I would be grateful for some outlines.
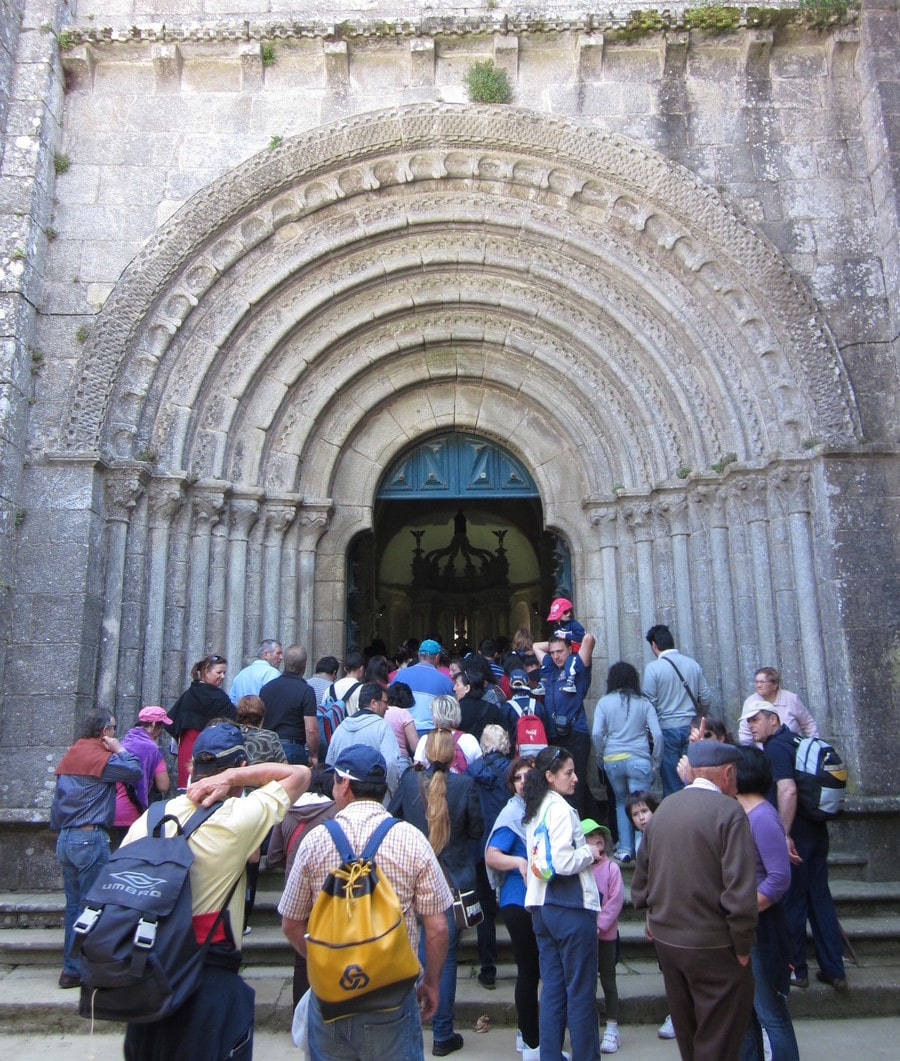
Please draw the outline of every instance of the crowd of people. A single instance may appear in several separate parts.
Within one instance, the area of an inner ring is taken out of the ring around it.
[[[119,742],[112,713],[96,710],[58,767],[53,814],[66,895],[65,954],[60,987],[82,984],[71,936],[86,893],[114,845],[147,835],[147,804],[172,794],[162,742],[170,742],[179,794],[166,811],[184,822],[195,804],[224,798],[227,806],[200,828],[211,837],[191,870],[196,920],[218,915],[234,873],[246,874],[246,887],[235,890],[217,949],[240,956],[260,864],[285,870],[281,926],[294,951],[294,1003],[308,995],[305,932],[315,899],[338,856],[322,821],[337,820],[357,852],[389,815],[404,823],[385,835],[378,862],[397,894],[423,974],[399,1009],[326,1020],[313,997],[308,1007],[308,1045],[313,1058],[423,1057],[422,1021],[432,1021],[432,1056],[446,1056],[465,1047],[453,1019],[461,929],[451,911],[453,889],[478,895],[478,983],[487,991],[497,987],[497,919],[507,927],[516,966],[517,1048],[525,1060],[561,1061],[566,1033],[575,1061],[591,1061],[622,1046],[617,986],[618,922],[627,895],[620,866],[634,865],[630,901],[645,913],[671,1010],[658,1035],[676,1039],[683,1059],[791,1061],[799,1056],[786,1002],[789,988],[808,986],[806,924],[811,923],[819,980],[847,991],[838,924],[827,881],[828,830],[799,812],[793,769],[793,733],[818,736],[815,720],[772,667],[760,667],[737,722],[738,741],[712,713],[712,693],[698,662],[678,651],[670,628],[657,623],[645,635],[653,656],[642,674],[628,661],[613,662],[589,722],[585,704],[591,685],[595,637],[575,620],[572,602],[559,597],[550,607],[548,637],[535,642],[527,629],[452,656],[435,637],[408,643],[392,656],[378,643],[363,653],[321,657],[308,678],[306,648],[266,640],[224,691],[228,660],[212,653],[193,665],[190,685],[169,709],[149,705]],[[127,1058],[175,1057],[225,1057],[251,1057],[253,996],[232,961],[217,961],[186,1011],[156,1025],[128,1028]],[[211,1035],[214,1010],[227,1004],[230,1019]],[[598,976],[606,1017],[602,1033],[597,1008]],[[336,726],[323,728],[325,709]]]

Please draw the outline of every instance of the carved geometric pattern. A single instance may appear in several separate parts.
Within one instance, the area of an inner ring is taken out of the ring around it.
[[[806,436],[841,446],[860,436],[855,401],[832,339],[813,299],[770,244],[685,169],[622,137],[606,135],[578,122],[519,110],[420,104],[344,120],[260,154],[199,193],[170,219],[128,267],[96,320],[81,361],[62,443],[68,448],[126,459],[140,448],[157,448],[163,467],[294,491],[312,460],[349,443],[368,410],[395,407],[401,419],[415,416],[416,403],[428,402],[429,380],[456,380],[473,424],[479,417],[469,386],[481,386],[485,403],[505,401],[514,415],[489,432],[499,439],[515,430],[515,419],[559,418],[562,430],[597,472],[586,492],[608,492],[619,477],[630,489],[670,479],[681,465],[702,469],[732,450],[743,461],[798,449]],[[318,490],[328,493],[328,475],[316,469]],[[415,423],[394,425],[416,438]]]

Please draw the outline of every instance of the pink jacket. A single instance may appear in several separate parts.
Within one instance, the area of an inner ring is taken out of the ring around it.
[[[615,940],[618,932],[618,919],[622,909],[624,900],[624,888],[620,869],[616,863],[607,858],[593,865],[591,869],[601,897],[601,908],[597,917],[598,939],[606,941]]]

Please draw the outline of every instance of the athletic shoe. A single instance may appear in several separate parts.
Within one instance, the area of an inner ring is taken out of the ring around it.
[[[492,977],[480,971],[477,976],[477,980],[480,985],[487,990],[492,991],[496,989],[496,976]]]
[[[618,852],[613,855],[615,861],[622,863],[631,863],[634,859],[634,855],[627,852]]]
[[[561,692],[568,693],[568,694],[577,693],[577,686],[573,680],[569,679],[561,687]]]
[[[620,1043],[619,1033],[617,1029],[607,1028],[603,1036],[601,1044],[601,1053],[606,1054],[614,1053],[618,1051]]]
[[[519,1053],[523,1053],[524,1047],[524,1042],[521,1031],[517,1029],[516,1038],[516,1051]]]
[[[58,983],[59,987],[65,989],[79,988],[82,982],[80,976],[69,974],[64,971],[60,973]]]
[[[672,1040],[676,1037],[671,1015],[667,1015],[665,1020],[658,1030],[657,1034],[660,1039]]]
[[[456,1032],[451,1039],[443,1041],[433,1041],[432,1056],[446,1056],[463,1048],[464,1042],[463,1036]]]
[[[809,980],[808,977],[804,977],[792,976],[790,980],[790,986],[797,988],[808,988],[809,984]]]
[[[538,682],[534,687],[530,689],[531,695],[535,697],[541,696],[545,696],[546,692],[545,688],[542,682]]]

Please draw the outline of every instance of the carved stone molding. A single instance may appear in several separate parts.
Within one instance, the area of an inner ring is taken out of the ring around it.
[[[705,483],[700,483],[695,486],[692,496],[694,519],[707,528],[727,529],[729,525],[728,510],[728,490],[724,485]]]
[[[598,529],[599,542],[600,548],[609,548],[618,546],[618,525],[619,511],[617,505],[592,501],[586,498],[582,505],[589,516],[590,524]]]
[[[815,303],[770,245],[686,170],[624,137],[606,135],[575,120],[517,110],[420,104],[342,120],[338,126],[318,129],[255,156],[202,191],[160,229],[127,269],[96,320],[82,358],[63,434],[69,449],[104,448],[107,413],[118,381],[131,375],[123,369],[138,347],[151,370],[212,288],[288,223],[302,226],[320,243],[330,208],[363,196],[354,207],[375,224],[385,207],[370,192],[413,185],[403,198],[413,210],[418,196],[443,181],[476,180],[495,191],[505,186],[510,203],[551,193],[569,204],[556,212],[555,228],[568,231],[574,216],[604,218],[608,231],[646,263],[664,258],[667,275],[679,277],[686,298],[703,288],[708,299],[719,299],[733,323],[721,356],[737,364],[783,359],[781,375],[802,398],[817,437],[844,444],[859,434],[854,402],[837,352]],[[709,421],[708,447],[719,445],[717,426]],[[747,399],[740,399],[733,415],[743,423]],[[140,408],[140,391],[128,407]],[[326,241],[320,259],[332,256]]]

